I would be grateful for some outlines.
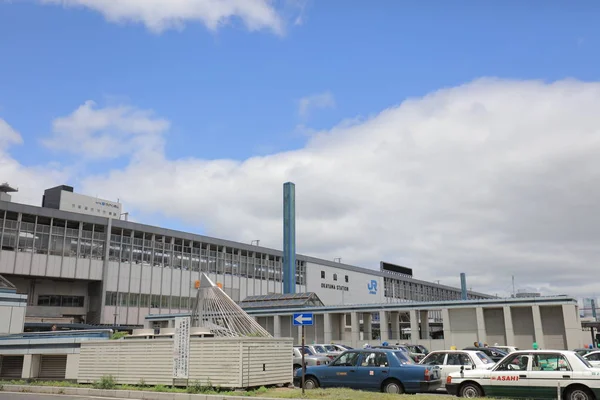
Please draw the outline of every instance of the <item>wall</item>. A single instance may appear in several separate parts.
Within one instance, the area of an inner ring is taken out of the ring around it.
[[[487,340],[488,345],[492,345],[498,342],[498,345],[512,345],[507,343],[506,342],[506,334],[504,317],[504,313],[502,308],[487,308],[483,310]]]
[[[379,276],[336,268],[307,262],[306,269],[307,291],[316,293],[321,300],[326,305],[361,304],[379,303],[383,303],[383,278]],[[372,279],[377,282],[376,288],[369,289]],[[325,279],[321,279],[321,271],[325,271]],[[338,289],[338,287],[348,287],[347,291]],[[349,282],[345,282],[345,275],[349,276]],[[334,274],[337,274],[337,281],[333,280]],[[336,288],[324,287],[322,285],[330,285]]]
[[[561,306],[546,306],[540,308],[543,335],[544,337],[544,346],[548,349],[562,349],[566,347],[565,326],[563,315],[563,310]]]
[[[19,251],[2,250],[0,256],[0,273],[10,275],[50,277],[69,279],[101,280],[103,260],[52,255]],[[14,277],[10,276],[11,281]]]
[[[94,215],[100,217],[109,217],[119,219],[122,212],[122,204],[112,201],[105,200],[93,197],[66,191],[61,191],[61,195],[59,209],[65,211],[75,212],[83,214]],[[110,216],[109,212],[114,214]]]
[[[189,381],[204,384],[210,381],[212,385],[227,388],[236,388],[290,383],[292,379],[292,341],[288,339],[244,338],[190,338],[190,349]],[[126,340],[87,342],[81,344],[78,383],[91,383],[98,380],[105,375],[112,375],[118,383],[138,384],[142,379],[148,384],[172,385],[173,339],[130,339]]]
[[[529,349],[535,341],[535,334],[532,309],[529,307],[511,307],[511,312],[513,324],[514,337],[515,341],[512,345],[522,349]]]

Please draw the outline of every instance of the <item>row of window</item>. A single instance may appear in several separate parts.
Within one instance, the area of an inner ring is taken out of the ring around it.
[[[102,214],[112,216],[114,217],[119,216],[118,213],[110,211],[109,210],[108,214],[106,210],[101,210],[98,207],[96,210],[99,215],[101,212],[102,211]],[[82,205],[77,205],[76,207],[76,204],[72,203],[72,208],[76,208],[81,210],[82,208]],[[88,211],[88,207],[84,205],[83,209],[86,211]],[[92,207],[89,211],[94,212],[95,210],[96,209]]]
[[[194,306],[196,297],[184,297],[153,294],[125,293],[121,292],[106,292],[105,306],[145,307],[169,309],[178,309],[189,310]]]
[[[326,279],[326,275],[325,271],[322,270],[321,273],[321,279]],[[333,276],[333,280],[336,281],[338,280],[338,276],[337,273],[334,273]],[[345,275],[345,282],[348,283],[349,283],[349,276],[347,275]]]
[[[84,307],[84,302],[85,296],[57,295],[39,295],[37,303],[38,306],[46,306],[69,307]]]

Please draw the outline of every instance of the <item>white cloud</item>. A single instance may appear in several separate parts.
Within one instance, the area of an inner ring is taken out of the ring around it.
[[[213,31],[228,23],[234,18],[240,19],[250,31],[254,31],[264,29],[268,29],[278,34],[282,34],[284,30],[284,22],[270,0],[38,0],[44,4],[55,4],[67,7],[85,7],[101,13],[110,22],[129,22],[142,23],[153,32],[159,33],[169,29],[181,29],[188,22],[198,21],[202,23],[209,29]]]
[[[303,149],[239,161],[227,160],[169,159],[158,148],[152,156],[136,152],[129,166],[95,176],[82,177],[78,190],[122,200],[132,216],[161,213],[172,219],[203,226],[209,235],[247,242],[258,238],[264,246],[282,248],[282,184],[288,180],[296,183],[298,252],[330,259],[338,257],[351,264],[377,268],[380,259],[412,267],[418,277],[458,286],[460,272],[466,272],[468,284],[475,290],[504,294],[511,290],[511,275],[515,275],[517,288],[536,287],[546,293],[568,293],[572,295],[591,295],[597,292],[595,263],[600,257],[600,215],[597,211],[600,197],[600,119],[600,84],[569,81],[553,83],[483,80],[406,101],[371,118],[347,123],[314,135]],[[0,170],[0,175],[12,179],[10,173]]]
[[[22,144],[22,138],[20,134],[15,130],[4,120],[0,118],[0,147],[5,148],[12,144]]]
[[[141,110],[128,106],[122,106],[98,108],[93,101],[87,101],[67,117],[56,118],[53,122],[53,135],[49,138],[43,139],[42,143],[51,149],[69,152],[91,159],[114,158],[130,153],[135,149],[138,153],[140,149],[153,150],[162,146],[163,139],[161,135],[168,129],[170,124],[167,120],[154,117],[152,111],[146,110]]]
[[[298,111],[299,115],[303,117],[307,117],[312,111],[319,109],[334,108],[336,105],[335,99],[333,95],[330,91],[326,91],[321,93],[311,95],[304,97],[299,100]]]

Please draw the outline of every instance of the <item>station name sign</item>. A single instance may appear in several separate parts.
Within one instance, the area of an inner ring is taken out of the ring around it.
[[[337,290],[344,291],[349,291],[349,287],[347,286],[330,284],[326,283],[321,283],[321,288]]]

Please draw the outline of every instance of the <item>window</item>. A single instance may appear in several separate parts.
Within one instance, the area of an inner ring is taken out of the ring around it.
[[[325,279],[325,271],[321,271],[321,279]]]
[[[529,356],[525,354],[518,354],[508,357],[494,370],[499,371],[526,371],[528,366]]]
[[[85,207],[85,210],[88,210],[88,207]]]
[[[345,277],[345,282],[348,283],[349,282],[349,278],[347,274]]]
[[[422,364],[427,365],[443,365],[446,354],[446,353],[441,352],[439,353],[433,353],[428,355],[422,362]]]
[[[468,355],[463,353],[449,353],[448,356],[446,364],[449,365],[455,365],[470,366],[474,364]]]
[[[363,353],[363,357],[361,363],[361,367],[385,367],[389,366],[388,360],[386,354],[382,352],[373,352],[369,353]]]
[[[91,212],[95,211],[94,210],[94,208],[91,208]]]
[[[600,353],[590,353],[592,354],[588,354],[585,358],[589,361],[600,361]]]
[[[81,205],[78,205],[78,209],[81,209],[82,208]]]
[[[37,305],[40,306],[70,307],[84,307],[84,296],[73,296],[47,295],[38,295],[38,301]],[[107,301],[108,303],[108,296]]]
[[[571,371],[571,368],[568,362],[561,353],[549,353],[547,354],[534,354],[532,362],[532,371]]]
[[[75,208],[75,204],[72,204],[72,207]]]
[[[358,360],[358,357],[359,353],[355,352],[348,352],[344,353],[335,360],[331,365],[336,366],[355,366]]]
[[[337,274],[333,274],[333,280],[336,281],[337,281]]]
[[[481,361],[485,364],[494,364],[494,361],[488,356],[485,353],[481,352],[477,352],[476,354]]]
[[[415,362],[405,353],[401,351],[395,351],[394,354],[401,364],[415,364]]]

